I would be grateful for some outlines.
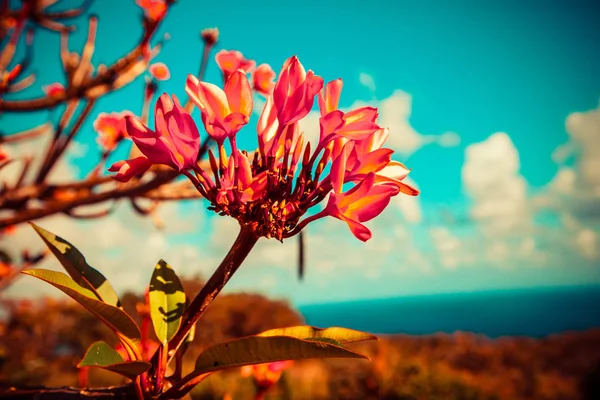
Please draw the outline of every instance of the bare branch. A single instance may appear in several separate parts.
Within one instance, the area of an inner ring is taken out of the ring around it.
[[[52,124],[48,122],[34,128],[24,131],[13,134],[0,134],[0,144],[5,143],[14,143],[22,141],[27,140],[33,139],[45,134],[49,133],[52,129]]]

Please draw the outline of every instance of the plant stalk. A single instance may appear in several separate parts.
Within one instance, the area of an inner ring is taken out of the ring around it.
[[[168,350],[168,359],[167,363],[171,361],[179,348],[184,342],[187,335],[215,298],[221,291],[229,280],[241,265],[259,239],[251,228],[246,226],[242,225],[239,233],[231,248],[219,266],[200,291],[186,309],[183,315],[180,329],[169,343]],[[152,363],[154,366],[158,365],[159,350],[152,356]]]

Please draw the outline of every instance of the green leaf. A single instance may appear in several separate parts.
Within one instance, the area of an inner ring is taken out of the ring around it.
[[[91,291],[97,299],[101,300],[108,304],[119,307],[120,305],[119,299],[114,289],[108,280],[98,271],[89,265],[81,252],[69,242],[54,234],[32,223],[30,223],[33,228],[43,240],[47,246],[56,257],[74,281],[80,286]]]
[[[149,301],[151,317],[156,335],[161,343],[167,344],[177,332],[180,326],[182,315],[185,307],[186,297],[181,283],[175,272],[164,260],[160,260],[156,266],[152,276],[149,291]]]
[[[80,367],[93,367],[105,369],[122,375],[132,380],[135,380],[135,378],[145,372],[151,367],[150,363],[142,361],[137,361],[125,362],[124,360],[118,352],[104,341],[98,341],[90,345],[84,357],[77,366]]]
[[[261,337],[280,336],[288,336],[307,340],[316,339],[329,339],[342,344],[368,340],[378,340],[377,336],[364,332],[340,327],[320,328],[309,326],[296,326],[290,327],[269,330],[256,335]]]
[[[196,359],[195,371],[191,374],[195,376],[228,368],[256,364],[279,361],[313,358],[356,358],[369,359],[364,355],[357,353],[347,348],[326,341],[322,341],[318,338],[307,340],[300,339],[289,336],[270,336],[266,337],[252,336],[218,344],[207,349]]]
[[[80,287],[75,281],[65,274],[60,272],[41,269],[24,270],[22,273],[35,277],[49,283],[69,296],[86,308],[101,320],[121,337],[129,340],[129,342],[138,343],[141,336],[139,328],[136,324],[126,312],[119,308],[105,303],[97,299],[94,293],[87,289]]]

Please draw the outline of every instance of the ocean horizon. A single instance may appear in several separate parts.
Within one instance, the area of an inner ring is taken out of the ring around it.
[[[570,331],[580,331],[600,326],[600,285],[500,290],[449,294],[414,295],[402,297],[307,305],[297,307],[308,324],[319,327],[338,326],[361,330],[377,334],[394,334],[425,335],[437,333],[452,333],[458,331],[466,331],[485,335],[492,338],[503,336],[516,336],[539,337]]]

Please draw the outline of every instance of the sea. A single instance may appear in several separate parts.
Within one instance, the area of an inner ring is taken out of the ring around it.
[[[299,306],[299,310],[308,324],[319,327],[340,326],[380,334],[400,334],[421,335],[467,331],[482,334],[489,337],[514,336],[540,337],[568,331],[578,331],[594,328],[600,328],[600,286],[544,288],[492,291],[468,293],[425,295]]]

